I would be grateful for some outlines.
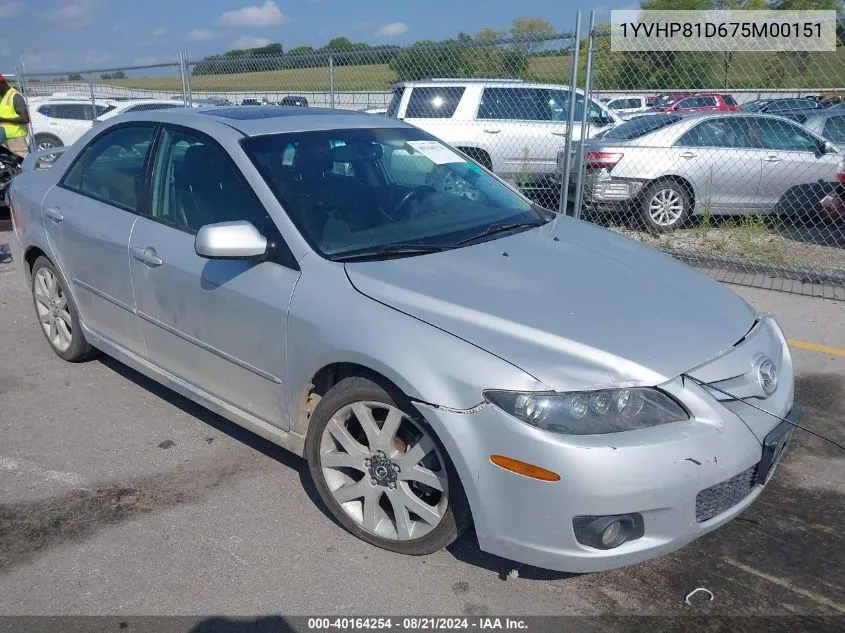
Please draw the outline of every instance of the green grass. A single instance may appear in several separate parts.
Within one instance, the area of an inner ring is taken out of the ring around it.
[[[191,90],[211,92],[236,91],[248,92],[277,91],[327,91],[329,83],[328,67],[322,67],[217,75],[191,76]],[[342,66],[334,68],[335,88],[339,91],[385,90],[398,79],[396,74],[386,63],[354,66]],[[565,56],[530,59],[528,77],[537,81],[565,83],[569,75],[569,58]],[[118,80],[98,80],[98,84],[154,90],[181,92],[181,78],[175,75],[171,77],[143,77]]]

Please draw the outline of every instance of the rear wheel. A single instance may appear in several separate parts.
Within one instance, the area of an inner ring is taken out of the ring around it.
[[[321,497],[339,523],[358,538],[382,548],[403,554],[422,555],[438,551],[455,540],[469,523],[468,507],[457,475],[445,451],[428,425],[407,402],[399,402],[377,383],[365,378],[353,377],[342,380],[321,399],[311,418],[305,451],[312,477]]]
[[[647,229],[659,231],[664,231],[679,228],[689,220],[692,209],[691,199],[686,189],[677,182],[670,180],[665,180],[652,183],[646,187],[642,195],[641,210],[641,217]]]
[[[73,300],[58,275],[52,263],[45,257],[39,257],[32,268],[32,292],[35,309],[42,331],[53,350],[59,357],[71,362],[77,362],[91,357],[96,351],[86,341],[80,327],[77,309]]]

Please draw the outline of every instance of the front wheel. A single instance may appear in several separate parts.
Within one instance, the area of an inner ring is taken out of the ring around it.
[[[461,486],[451,462],[430,427],[413,412],[409,403],[399,403],[380,386],[367,378],[353,377],[342,380],[321,399],[311,418],[305,451],[312,477],[321,497],[339,523],[355,536],[378,547],[403,554],[424,555],[438,551],[455,540],[469,523],[469,512]]]
[[[664,231],[679,228],[689,220],[692,211],[690,196],[684,187],[673,181],[666,180],[653,183],[647,186],[642,194],[641,211],[641,217],[647,229],[659,231]]]
[[[61,139],[51,134],[37,134],[34,139],[36,151],[40,151],[63,147]],[[59,154],[47,154],[41,158],[41,162],[50,163],[54,161],[58,158]]]

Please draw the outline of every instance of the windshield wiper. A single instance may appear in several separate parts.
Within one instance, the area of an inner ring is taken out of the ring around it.
[[[469,244],[490,236],[502,233],[513,231],[522,228],[531,228],[541,226],[547,223],[547,221],[516,222],[512,223],[498,224],[491,225],[485,228],[482,232],[459,241],[454,245],[464,245]]]
[[[438,252],[452,248],[448,245],[435,245],[394,243],[369,249],[354,251],[347,253],[343,253],[330,257],[334,261],[353,261],[360,260],[384,258],[396,256],[408,256]]]

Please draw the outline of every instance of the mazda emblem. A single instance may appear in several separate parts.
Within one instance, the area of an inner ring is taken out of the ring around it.
[[[767,396],[771,395],[776,391],[778,383],[778,376],[777,369],[773,361],[768,358],[763,358],[759,363],[757,367],[757,377],[760,387]]]

